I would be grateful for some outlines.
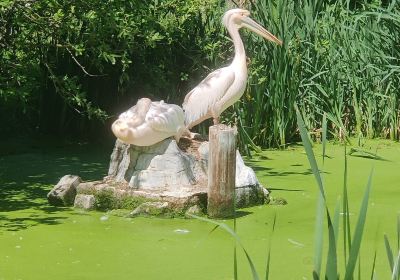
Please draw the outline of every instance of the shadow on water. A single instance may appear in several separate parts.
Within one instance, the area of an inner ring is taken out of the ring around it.
[[[47,203],[46,195],[62,176],[69,174],[74,174],[79,176],[84,180],[96,180],[100,179],[106,175],[110,153],[112,149],[103,149],[101,150],[85,145],[70,146],[65,147],[53,147],[31,151],[27,153],[4,155],[0,157],[0,230],[13,231],[22,230],[39,224],[48,225],[55,225],[60,223],[67,218],[66,212],[71,210],[68,208],[52,207]]]
[[[5,215],[0,215],[0,221],[1,219],[0,228],[1,230],[10,231],[20,231],[39,224],[46,225],[55,225],[60,224],[62,220],[67,219],[67,217],[63,216],[35,216],[13,217],[15,218]]]
[[[255,171],[258,172],[258,175],[270,177],[268,176],[283,176],[300,175],[304,175],[308,176],[313,174],[312,170],[309,168],[304,168],[304,170],[300,171],[275,171],[274,168],[267,167],[261,166],[261,161],[250,160],[245,163]],[[293,165],[288,165],[288,170],[289,168],[290,167],[301,167],[304,165],[298,164],[291,164]],[[329,172],[323,171],[320,172],[323,174],[329,174]]]
[[[272,192],[273,191],[280,191],[295,192],[301,192],[305,190],[303,189],[293,189],[277,188],[268,188],[268,190]]]

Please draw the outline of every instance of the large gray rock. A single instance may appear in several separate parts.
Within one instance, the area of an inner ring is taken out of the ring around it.
[[[47,198],[51,205],[60,206],[68,206],[73,205],[75,199],[76,193],[76,187],[82,182],[80,176],[70,175],[64,175],[59,181],[55,187],[48,193]]]
[[[76,208],[80,208],[86,210],[91,210],[95,208],[95,196],[93,195],[77,194],[74,201],[74,207]]]
[[[195,179],[192,172],[191,167],[193,159],[181,151],[174,140],[167,139],[152,146],[146,147],[140,147],[131,145],[127,145],[117,140],[111,159],[108,175],[114,177],[115,182],[127,182],[131,188],[141,190],[171,190],[177,188],[177,186],[189,186],[195,183]]]
[[[112,155],[107,180],[123,183],[127,183],[132,190],[157,193],[161,196],[182,197],[201,192],[207,192],[208,152],[208,142],[198,142],[195,148],[187,149],[185,153],[179,148],[175,140],[169,139],[165,140],[152,146],[144,147],[139,147],[125,144],[117,140]],[[263,203],[268,192],[260,185],[254,172],[251,168],[245,165],[239,151],[236,155],[236,200],[239,207]]]

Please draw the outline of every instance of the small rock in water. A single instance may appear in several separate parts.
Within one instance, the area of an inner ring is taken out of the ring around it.
[[[176,233],[185,234],[186,234],[190,232],[189,230],[185,229],[177,229],[173,231]]]
[[[200,215],[202,214],[202,210],[201,209],[198,205],[195,205],[191,207],[186,211],[186,215]]]
[[[103,221],[107,221],[109,218],[109,217],[105,215],[99,218],[101,219],[99,220]]]
[[[138,215],[145,214],[149,215],[158,216],[165,214],[168,210],[169,204],[168,202],[144,202],[133,210],[129,215],[130,217],[134,217]]]

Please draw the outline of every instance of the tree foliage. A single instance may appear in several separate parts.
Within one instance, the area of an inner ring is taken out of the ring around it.
[[[194,1],[171,0],[167,1],[123,1],[119,0],[93,1],[64,1],[56,0],[44,1],[0,0],[0,15],[0,100],[11,108],[19,107],[29,111],[33,118],[38,117],[48,106],[61,105],[59,112],[66,111],[61,109],[65,105],[90,119],[106,119],[115,104],[126,100],[131,101],[141,95],[157,96],[163,99],[177,99],[189,74],[194,74],[203,66],[204,54],[211,37],[204,35],[217,32],[207,28],[207,14],[220,8],[219,2],[214,0]],[[55,105],[54,92],[61,98]],[[128,91],[130,97],[124,98]],[[48,115],[43,118],[52,118]]]

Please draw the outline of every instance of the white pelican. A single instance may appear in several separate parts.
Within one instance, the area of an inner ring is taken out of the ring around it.
[[[235,55],[232,63],[228,66],[217,70],[208,75],[203,81],[186,95],[184,100],[183,107],[185,114],[185,123],[188,129],[189,129],[207,119],[212,117],[215,125],[219,123],[219,116],[223,111],[240,99],[244,92],[247,80],[247,68],[245,51],[243,43],[240,37],[239,30],[241,27],[245,27],[265,38],[282,46],[282,42],[264,28],[249,17],[250,12],[243,9],[231,9],[224,14],[222,22],[227,29],[233,41],[235,51]]]
[[[184,124],[184,114],[182,108],[177,105],[164,103],[163,101],[157,102],[153,102],[147,98],[140,98],[136,105],[120,115],[118,119],[112,124],[112,130],[115,136],[123,142],[128,144],[132,144],[138,146],[149,146],[161,141],[169,137],[174,136],[177,142],[183,134],[188,132]]]

